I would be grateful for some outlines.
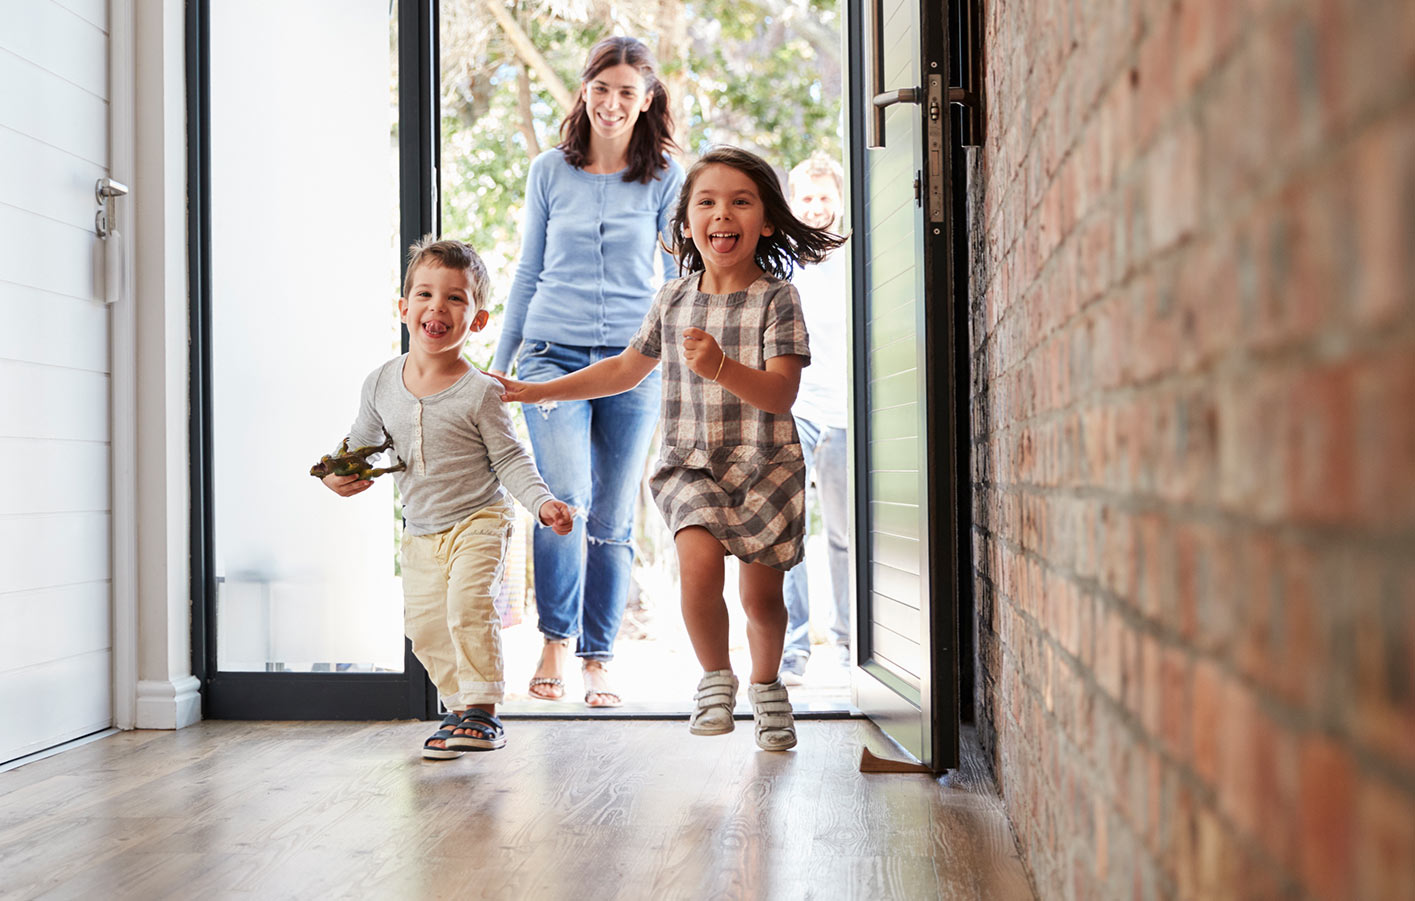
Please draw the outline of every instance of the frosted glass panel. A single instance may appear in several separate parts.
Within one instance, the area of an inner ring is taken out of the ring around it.
[[[394,3],[376,0],[211,0],[212,401],[218,668],[225,671],[402,671],[403,654],[401,589],[395,574],[395,500],[390,476],[356,498],[339,498],[308,475],[310,466],[339,442],[355,416],[362,378],[399,350],[396,299],[399,266]]]

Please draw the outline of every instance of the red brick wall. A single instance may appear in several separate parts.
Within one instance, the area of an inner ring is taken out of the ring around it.
[[[973,413],[980,724],[1027,862],[1042,898],[1415,898],[1415,3],[1405,0],[1111,2],[984,0],[986,144],[971,163]]]

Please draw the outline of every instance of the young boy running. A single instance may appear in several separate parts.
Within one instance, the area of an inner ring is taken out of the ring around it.
[[[439,729],[423,745],[422,756],[431,759],[453,759],[468,750],[492,750],[505,746],[505,731],[494,711],[504,692],[500,619],[492,604],[501,582],[514,517],[507,491],[557,534],[567,535],[573,527],[572,509],[552,496],[527,452],[517,440],[497,382],[470,365],[462,355],[467,336],[487,325],[489,281],[484,264],[469,244],[427,237],[412,247],[399,310],[410,336],[410,352],[381,365],[364,380],[358,415],[347,436],[350,447],[382,444],[385,430],[393,439],[393,452],[407,467],[394,475],[402,499],[405,524],[401,550],[406,632],[448,712]],[[345,498],[366,490],[373,482],[353,476],[327,475],[322,481]]]

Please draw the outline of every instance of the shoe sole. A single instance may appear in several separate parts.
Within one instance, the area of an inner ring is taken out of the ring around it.
[[[496,750],[504,747],[507,740],[503,737],[495,740],[475,739],[448,739],[448,749],[461,752],[470,751],[483,751]]]
[[[702,727],[690,725],[690,733],[697,735],[713,735],[726,734],[732,732],[735,727],[735,723],[730,722],[726,727]]]
[[[759,741],[756,743],[761,750],[768,751],[783,751],[792,749],[797,746],[797,741],[794,736],[789,744],[774,746],[770,746]]]
[[[455,749],[446,749],[424,748],[421,755],[423,759],[436,760],[441,760],[454,759],[462,756],[463,752]]]

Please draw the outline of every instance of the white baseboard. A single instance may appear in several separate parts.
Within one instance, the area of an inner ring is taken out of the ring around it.
[[[200,681],[193,675],[167,681],[140,680],[137,685],[136,729],[179,729],[200,721],[201,713]]]

